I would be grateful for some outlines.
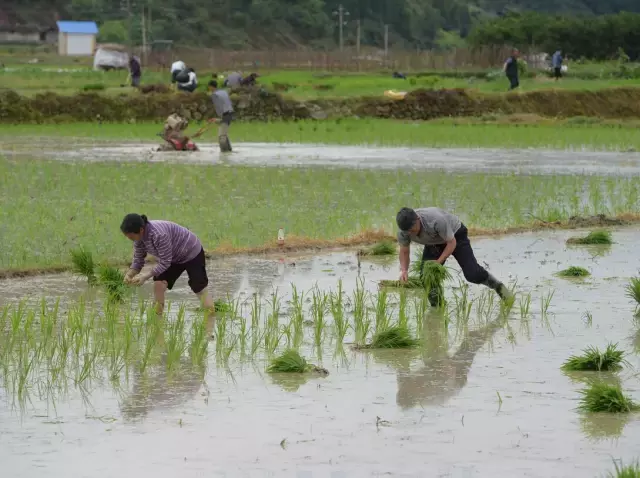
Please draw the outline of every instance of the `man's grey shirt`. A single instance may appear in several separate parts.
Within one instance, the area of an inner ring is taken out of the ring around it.
[[[227,92],[223,90],[216,90],[211,96],[212,101],[216,111],[217,115],[221,117],[225,113],[232,113],[234,110],[229,96]]]
[[[399,231],[397,237],[400,246],[409,246],[411,242],[426,245],[440,245],[452,240],[461,225],[460,219],[456,216],[436,207],[415,209],[422,225],[419,235],[413,235],[408,232],[403,231]]]
[[[234,88],[241,86],[241,82],[242,78],[241,74],[238,72],[233,72],[227,76],[227,86]]]

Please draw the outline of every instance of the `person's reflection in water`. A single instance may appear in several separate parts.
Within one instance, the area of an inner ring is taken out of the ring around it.
[[[169,371],[167,365],[167,353],[163,350],[160,361],[149,365],[143,373],[138,370],[133,371],[133,389],[121,403],[120,408],[125,420],[135,421],[144,419],[149,412],[155,409],[166,409],[178,406],[196,397],[204,382],[206,368],[196,366],[189,357],[182,356]],[[164,335],[162,331],[158,338],[158,345],[164,347],[165,341]]]
[[[488,323],[481,328],[468,332],[456,352],[450,356],[448,352],[448,332],[443,315],[435,311],[430,311],[424,322],[422,359],[425,365],[418,370],[414,371],[409,370],[408,363],[398,371],[397,381],[398,387],[396,398],[397,403],[403,410],[422,405],[442,405],[457,394],[466,385],[469,371],[477,353],[502,326],[502,321],[498,319]]]

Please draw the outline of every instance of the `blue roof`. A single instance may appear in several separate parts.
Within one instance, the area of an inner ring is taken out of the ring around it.
[[[93,34],[98,34],[98,28],[96,22],[90,21],[58,21],[57,24],[59,31],[63,33]]]

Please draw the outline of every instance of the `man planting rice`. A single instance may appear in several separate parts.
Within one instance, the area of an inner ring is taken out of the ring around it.
[[[415,210],[404,206],[397,214],[396,220],[399,230],[397,237],[399,245],[399,257],[401,272],[400,281],[407,281],[410,261],[410,243],[413,242],[424,245],[422,261],[435,261],[443,266],[449,256],[453,255],[460,266],[466,280],[471,283],[484,285],[496,291],[500,298],[507,299],[511,294],[504,285],[479,265],[474,255],[468,236],[468,230],[458,217],[436,207],[419,208]],[[432,306],[437,306],[439,299],[437,290],[433,289],[429,292],[429,300]]]
[[[214,310],[214,303],[207,290],[208,282],[204,249],[200,241],[196,235],[184,227],[172,222],[159,220],[149,221],[145,215],[129,214],[123,219],[120,229],[125,236],[134,242],[134,252],[133,261],[129,270],[125,276],[125,283],[140,286],[153,277],[154,283],[154,294],[157,315],[162,315],[164,308],[166,290],[171,290],[177,279],[186,271],[189,278],[189,285],[193,292],[197,295],[208,312],[212,314]],[[158,259],[158,264],[149,272],[141,273],[148,252]]]

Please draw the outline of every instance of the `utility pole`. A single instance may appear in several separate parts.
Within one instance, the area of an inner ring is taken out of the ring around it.
[[[346,25],[346,20],[345,22],[344,17],[348,17],[350,14],[343,6],[342,4],[339,4],[338,9],[332,13],[333,15],[338,17],[339,27],[339,48],[341,52],[343,49],[343,26]]]
[[[389,25],[385,23],[384,36],[384,50],[385,66],[387,65],[388,53],[388,35]]]
[[[141,19],[142,41],[142,61],[146,67],[147,41],[146,23],[145,18],[145,9],[143,4],[141,10]]]
[[[356,49],[358,57],[360,56],[361,38],[361,22],[359,18],[357,21],[357,30],[356,45]]]

